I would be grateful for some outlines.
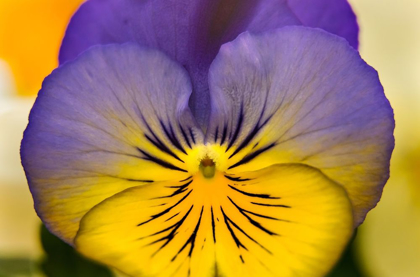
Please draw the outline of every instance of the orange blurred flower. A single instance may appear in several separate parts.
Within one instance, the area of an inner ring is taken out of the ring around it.
[[[9,65],[15,77],[16,86],[19,94],[24,95],[32,95],[37,93],[41,86],[42,81],[58,64],[58,53],[62,38],[69,20],[71,16],[84,0],[0,0],[0,58],[6,61]]]

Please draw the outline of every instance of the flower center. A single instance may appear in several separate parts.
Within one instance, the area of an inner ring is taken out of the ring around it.
[[[214,177],[216,169],[215,162],[210,158],[206,156],[203,160],[201,160],[199,168],[205,178],[209,179]]]
[[[228,156],[225,152],[225,148],[219,145],[215,144],[208,144],[206,145],[199,145],[188,151],[185,160],[185,169],[192,175],[201,172],[201,175],[205,177],[205,179],[213,179],[217,171],[218,172],[224,172],[227,170],[227,166]]]

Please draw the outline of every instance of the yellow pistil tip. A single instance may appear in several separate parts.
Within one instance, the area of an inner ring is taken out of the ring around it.
[[[213,160],[207,157],[206,157],[202,160],[201,161],[200,166],[200,170],[205,178],[213,178],[215,174],[216,168],[215,164]]]

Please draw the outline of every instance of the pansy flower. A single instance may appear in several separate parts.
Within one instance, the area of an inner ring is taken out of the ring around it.
[[[22,144],[22,159],[38,214],[49,229],[85,255],[134,276],[323,276],[333,266],[354,230],[363,220],[367,212],[376,205],[388,176],[389,161],[393,146],[393,114],[375,71],[362,60],[356,50],[344,39],[322,30],[298,26],[303,19],[318,23],[314,8],[299,17],[299,0],[293,5],[284,1],[176,1],[90,0],[83,5],[71,20],[60,54],[62,65],[46,78],[32,111]],[[348,7],[341,13],[355,18],[345,1],[329,8]]]

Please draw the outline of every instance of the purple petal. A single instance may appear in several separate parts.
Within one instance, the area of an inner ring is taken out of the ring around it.
[[[145,50],[134,44],[98,46],[87,51],[74,61],[61,66],[45,79],[42,89],[30,114],[29,123],[24,135],[21,152],[22,161],[34,199],[36,211],[47,226],[56,234],[71,244],[78,229],[79,221],[88,210],[105,199],[127,188],[146,184],[156,181],[178,178],[182,179],[188,176],[183,161],[194,144],[202,141],[201,131],[197,128],[187,104],[191,89],[187,73],[179,66],[157,50]]]
[[[206,139],[208,143],[222,144],[229,157],[229,169],[238,172],[252,171],[278,163],[302,163],[319,169],[330,178],[345,188],[354,207],[356,225],[362,222],[367,212],[376,205],[381,195],[382,189],[388,178],[390,156],[394,146],[393,131],[394,127],[393,112],[380,84],[377,73],[361,59],[358,53],[344,39],[321,30],[302,27],[285,27],[274,32],[269,32],[258,36],[245,33],[232,42],[224,45],[211,67],[209,76],[212,105],[209,131]]]
[[[321,28],[329,32],[345,38],[347,39],[351,46],[357,49],[358,47],[358,34],[359,30],[355,15],[349,3],[345,0],[288,0],[290,7],[305,26]]]
[[[202,126],[206,121],[209,111],[209,100],[207,76],[209,66],[219,49],[220,45],[233,39],[242,32],[247,30],[258,32],[293,24],[301,24],[289,8],[286,0],[218,0],[151,0],[147,1],[129,0],[90,0],[83,4],[72,19],[67,30],[60,53],[60,63],[73,59],[80,53],[93,45],[133,41],[145,46],[159,49],[183,65],[191,76],[194,90],[190,103],[192,110],[198,121]]]

